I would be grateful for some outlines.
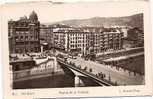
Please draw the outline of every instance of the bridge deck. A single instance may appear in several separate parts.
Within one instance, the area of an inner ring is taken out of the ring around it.
[[[57,61],[62,64],[72,69],[77,71],[78,72],[79,72],[84,75],[91,78],[100,83],[104,86],[115,86],[115,84],[111,83],[107,83],[109,82],[103,79],[101,79],[97,77],[95,77],[97,76],[86,71],[84,71],[78,67],[74,66],[71,65],[62,60],[63,59],[58,58]]]

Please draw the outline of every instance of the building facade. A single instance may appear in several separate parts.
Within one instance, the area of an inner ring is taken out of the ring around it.
[[[123,48],[123,33],[119,31],[114,31],[116,32],[103,32],[101,35],[101,43],[100,48],[101,46],[101,52],[109,51],[114,50],[119,50]]]
[[[33,11],[30,15],[28,19],[26,16],[22,17],[18,20],[16,21],[10,20],[8,23],[8,33],[9,39],[8,37],[9,41],[9,52],[12,53],[22,53],[35,52],[39,52],[40,50],[40,40],[39,36],[40,28],[40,22],[38,20],[37,14]]]
[[[132,42],[131,45],[133,47],[143,47],[144,45],[144,33],[142,29],[136,27],[134,28],[133,28],[129,30],[128,31],[127,40],[131,42]]]
[[[88,37],[89,32],[88,34],[88,32],[84,32],[80,30],[72,28],[68,28],[70,29],[62,29],[54,31],[54,42],[55,48],[59,48],[66,51],[71,52],[78,52],[84,54],[85,50],[88,45],[87,39]]]
[[[44,49],[51,49],[51,46],[52,48],[54,43],[53,34],[53,27],[52,26],[40,25],[40,43],[43,47],[44,45]]]
[[[67,50],[70,52],[78,52],[84,55],[85,53],[86,55],[87,47],[89,47],[89,41],[88,40],[90,32],[86,32],[79,30],[71,30],[70,32],[66,34],[68,38],[67,41]]]

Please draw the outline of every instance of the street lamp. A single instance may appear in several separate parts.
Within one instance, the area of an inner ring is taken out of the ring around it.
[[[52,70],[51,75],[53,82],[53,87],[54,85],[54,77],[55,69],[54,71],[55,67],[55,58],[53,61],[53,72]]]

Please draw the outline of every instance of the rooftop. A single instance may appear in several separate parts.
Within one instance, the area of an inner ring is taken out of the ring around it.
[[[31,57],[26,54],[12,54],[8,57],[10,58],[10,62],[18,62],[31,61],[33,60],[32,57]]]

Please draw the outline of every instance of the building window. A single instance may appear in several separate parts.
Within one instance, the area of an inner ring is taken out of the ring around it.
[[[23,40],[23,36],[21,36],[20,39]]]

